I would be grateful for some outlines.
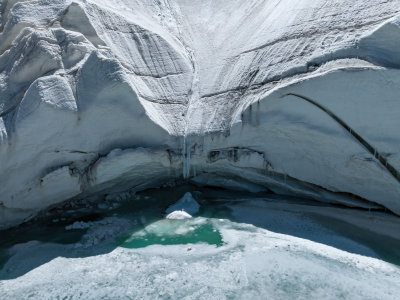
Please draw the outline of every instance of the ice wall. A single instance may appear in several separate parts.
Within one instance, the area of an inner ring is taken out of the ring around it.
[[[126,0],[107,1],[29,0],[0,0],[0,226],[6,227],[29,219],[39,211],[67,200],[88,197],[103,197],[128,190],[140,190],[182,177],[195,183],[256,191],[268,189],[280,193],[287,193],[355,206],[370,207],[380,205],[400,214],[399,150],[400,106],[400,0],[349,1],[345,0],[252,1]],[[337,119],[348,125],[347,130]],[[371,147],[366,147],[357,136]]]

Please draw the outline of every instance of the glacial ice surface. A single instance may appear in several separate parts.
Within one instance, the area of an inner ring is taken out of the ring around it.
[[[226,198],[210,197],[210,190],[201,190],[212,202],[205,203],[200,216],[184,220],[169,220],[162,217],[164,211],[160,208],[139,206],[133,211],[132,200],[111,211],[107,209],[96,216],[97,220],[63,221],[67,226],[56,223],[38,226],[39,240],[35,240],[35,225],[30,225],[25,232],[12,229],[10,240],[19,238],[21,242],[4,249],[7,242],[0,245],[0,299],[52,299],[56,298],[89,299],[109,298],[116,299],[163,299],[170,298],[193,299],[267,299],[396,299],[399,292],[400,260],[396,251],[400,243],[398,235],[395,243],[391,245],[389,236],[366,231],[383,229],[387,224],[395,233],[400,228],[400,224],[394,216],[356,210],[351,214],[347,214],[347,209],[292,199],[275,199],[276,196],[231,196],[234,202],[227,202]],[[145,195],[152,204],[172,193],[171,189],[163,193],[157,192]],[[344,222],[352,222],[352,226],[341,232],[340,225]],[[380,246],[386,247],[393,255],[385,256]],[[380,245],[374,238],[379,236],[385,242]],[[336,221],[327,226],[328,217]],[[357,232],[352,229],[358,226],[364,227]]]
[[[200,185],[211,185],[249,191],[271,191],[355,207],[374,208],[380,205],[400,215],[399,101],[400,89],[400,0],[302,0],[295,3],[291,0],[252,1],[130,0],[109,1],[105,0],[0,0],[0,228],[7,228],[27,221],[45,209],[67,201],[95,198],[102,202],[108,197],[119,197],[184,178]]]

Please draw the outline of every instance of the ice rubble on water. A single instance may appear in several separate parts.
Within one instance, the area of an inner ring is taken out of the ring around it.
[[[250,297],[254,299],[291,299],[295,298],[308,299],[394,299],[398,293],[398,280],[400,273],[398,266],[370,257],[354,254],[312,241],[272,232],[246,224],[214,219],[212,224],[222,235],[224,244],[218,247],[204,243],[198,243],[194,245],[153,245],[140,249],[130,249],[119,247],[112,250],[103,250],[99,244],[100,252],[95,255],[81,256],[87,244],[78,244],[78,248],[63,245],[33,241],[14,246],[12,250],[13,255],[0,273],[0,277],[7,276],[8,280],[0,280],[0,297],[6,299],[17,299],[24,298],[28,295],[35,298],[80,297],[87,299],[110,298],[118,299],[131,298],[165,298],[202,299],[219,298],[246,299]],[[172,235],[185,235],[189,227],[163,220],[147,226],[144,230],[132,234],[133,239],[148,234],[167,238]],[[93,242],[106,235],[114,228],[111,222],[107,228],[98,223],[89,234],[86,240]],[[196,218],[188,221],[193,226],[202,221]]]
[[[155,2],[148,0],[81,0],[0,0],[0,226],[7,227],[23,222],[42,210],[68,200],[89,197],[105,198],[119,193],[154,187],[181,177],[201,185],[209,185],[253,191],[268,190],[354,206],[371,207],[378,204],[400,214],[399,151],[400,101],[400,0],[345,1],[341,0],[262,1],[215,1],[164,0]],[[327,111],[344,121],[351,130],[344,128]],[[307,102],[306,98],[318,103],[323,109]],[[368,150],[355,135],[372,147]]]
[[[170,214],[176,211],[183,211],[189,215],[193,215],[199,212],[200,206],[194,198],[190,192],[186,192],[183,197],[176,203],[167,208],[166,213]]]

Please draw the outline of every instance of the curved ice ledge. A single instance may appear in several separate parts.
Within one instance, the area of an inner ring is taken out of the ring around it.
[[[330,1],[253,1],[197,1],[176,0],[159,2],[122,0],[115,4],[105,1],[32,0],[22,1],[0,0],[0,227],[4,228],[18,224],[34,216],[40,211],[65,201],[92,198],[118,197],[144,189],[177,182],[183,179],[199,185],[208,185],[255,192],[265,190],[365,208],[386,208],[400,215],[400,136],[398,132],[400,125],[400,18],[399,1],[353,1],[351,5],[339,0],[334,4]]]

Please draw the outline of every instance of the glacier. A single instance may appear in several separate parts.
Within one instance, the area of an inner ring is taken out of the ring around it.
[[[52,299],[56,298],[77,299],[244,299],[254,299],[398,299],[400,268],[399,237],[400,219],[393,215],[335,206],[314,201],[301,201],[295,197],[237,192],[191,186],[140,191],[130,199],[118,202],[120,206],[111,210],[107,207],[89,208],[92,218],[84,214],[76,217],[77,210],[62,210],[49,216],[49,221],[33,221],[3,232],[0,236],[0,299]],[[189,192],[201,205],[201,211],[191,218],[165,219],[165,209]]]
[[[125,198],[141,190],[171,184],[182,179],[200,186],[213,186],[250,192],[271,191],[279,194],[300,196],[326,202],[370,209],[384,208],[400,215],[400,117],[400,0],[394,0],[328,0],[269,0],[194,1],[184,0],[0,0],[0,228],[8,228],[30,220],[43,210],[71,201]]]

